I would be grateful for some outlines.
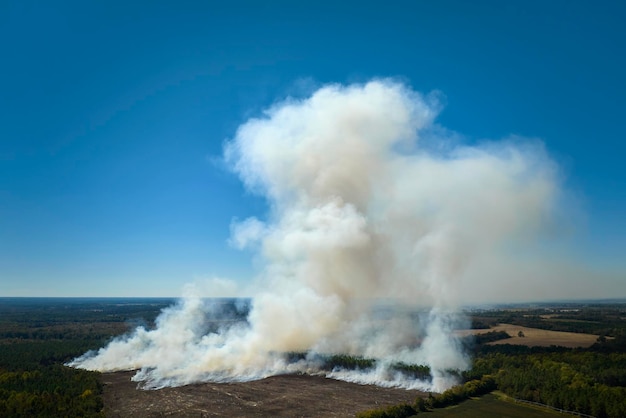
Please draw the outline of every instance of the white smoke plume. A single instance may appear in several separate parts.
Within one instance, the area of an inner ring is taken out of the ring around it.
[[[469,363],[452,331],[464,319],[459,310],[466,288],[503,279],[485,277],[486,264],[505,265],[520,253],[528,255],[553,211],[558,189],[554,165],[538,144],[512,140],[473,146],[454,145],[438,146],[437,132],[443,131],[433,123],[440,105],[431,96],[426,97],[393,80],[374,80],[363,85],[326,85],[304,100],[286,100],[268,109],[263,116],[243,123],[225,149],[225,159],[250,190],[266,197],[270,211],[266,220],[250,219],[232,225],[231,245],[257,251],[265,261],[244,321],[217,321],[223,306],[192,294],[161,314],[154,330],[141,328],[97,351],[74,360],[72,366],[103,371],[137,369],[136,379],[151,388],[206,380],[221,381],[255,379],[278,373],[320,371],[320,356],[339,353],[376,359],[376,366],[367,370],[335,369],[328,376],[358,382],[441,391],[455,383],[448,371],[465,369]],[[432,379],[412,380],[391,366],[398,363],[429,365]],[[291,362],[286,353],[307,353]]]

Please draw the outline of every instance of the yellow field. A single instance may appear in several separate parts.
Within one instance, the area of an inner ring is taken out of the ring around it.
[[[497,341],[488,343],[489,345],[502,344],[507,344],[533,346],[549,346],[554,345],[568,347],[588,347],[594,344],[598,337],[597,335],[567,332],[552,331],[507,324],[500,324],[487,330],[483,329],[465,330],[460,332],[463,336],[471,334],[475,335],[493,331],[504,331],[509,334],[512,338]],[[517,336],[520,331],[523,333],[523,337]]]

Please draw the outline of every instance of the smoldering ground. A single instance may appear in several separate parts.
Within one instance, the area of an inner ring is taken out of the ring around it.
[[[151,388],[199,381],[222,381],[255,379],[279,373],[320,371],[320,358],[338,353],[377,360],[372,368],[352,370],[337,368],[328,375],[350,381],[442,391],[455,382],[450,370],[464,370],[469,362],[452,330],[465,320],[459,309],[474,294],[516,286],[515,277],[501,268],[533,263],[546,267],[547,262],[536,249],[553,219],[560,194],[556,166],[537,141],[509,140],[472,145],[451,141],[434,121],[440,107],[435,95],[425,96],[394,80],[374,80],[364,84],[324,86],[305,99],[288,99],[267,109],[262,116],[245,121],[225,146],[224,159],[251,192],[265,196],[269,210],[265,220],[253,218],[232,224],[232,245],[251,250],[263,261],[262,269],[248,290],[254,294],[243,320],[219,322],[221,306],[207,302],[191,286],[186,297],[160,315],[154,329],[137,328],[133,333],[72,361],[71,366],[104,371],[139,370],[134,379]],[[399,362],[429,366],[431,378],[412,378],[391,367]],[[294,360],[285,353],[306,353]],[[394,313],[381,317],[381,306]]]

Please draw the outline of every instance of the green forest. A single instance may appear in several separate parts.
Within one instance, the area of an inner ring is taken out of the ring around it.
[[[90,350],[99,348],[114,336],[121,334],[143,321],[153,321],[160,310],[171,302],[156,300],[148,304],[130,300],[14,299],[0,299],[0,417],[103,417],[102,386],[99,373],[80,370],[64,366],[64,363]]]

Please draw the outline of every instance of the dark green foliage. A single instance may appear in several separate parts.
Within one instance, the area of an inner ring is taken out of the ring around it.
[[[606,337],[602,336],[599,337],[597,342],[589,349],[597,352],[611,353],[618,352],[626,352],[626,330],[622,330],[612,339],[607,339]]]
[[[491,332],[482,333],[474,335],[474,339],[475,343],[479,345],[488,343],[489,342],[497,341],[512,338],[509,334],[504,331],[489,331]]]
[[[413,416],[419,412],[412,406],[408,404],[400,404],[384,408],[360,412],[356,414],[356,418],[407,418]]]
[[[98,348],[103,344],[102,340],[91,341],[83,340],[66,340],[58,341],[56,340],[44,341],[20,340],[0,343],[0,368],[11,371],[28,369],[64,363],[78,356],[83,354],[89,350]]]
[[[376,366],[376,360],[362,357],[342,354],[326,355],[317,355],[321,360],[321,369],[330,371],[335,369],[354,370],[365,370],[370,369]],[[391,365],[390,369],[394,371],[403,373],[406,377],[422,380],[431,380],[431,371],[429,367],[425,365],[409,364],[399,362]],[[307,352],[291,352],[284,354],[285,361],[293,363],[307,358]],[[458,371],[450,370],[448,374],[458,375]]]
[[[477,317],[473,317],[471,323],[471,329],[488,329],[492,326],[496,326],[497,322],[492,319],[488,319]]]
[[[23,417],[100,417],[103,406],[101,397],[102,389],[98,373],[74,369],[65,366],[61,363],[82,352],[76,351],[80,344],[74,345],[69,340],[62,343],[41,341],[33,342],[27,341],[0,344],[0,416]]]
[[[426,401],[422,398],[420,398],[418,397],[415,404],[415,408],[417,412],[426,412],[427,410],[427,405]]]
[[[498,389],[510,396],[549,405],[553,407],[588,414],[599,417],[626,417],[626,387],[621,386],[626,370],[626,354],[622,353],[605,354],[573,350],[569,352],[524,354],[513,356],[495,353],[475,360],[475,368],[488,371],[495,374],[495,378]]]
[[[479,380],[473,380],[450,389],[439,395],[430,395],[428,399],[417,398],[415,405],[402,404],[389,407],[361,412],[356,416],[359,418],[401,418],[410,417],[435,408],[441,408],[457,404],[469,398],[483,395],[495,390],[496,386],[495,379],[488,375]]]
[[[0,373],[0,416],[27,417],[102,417],[101,411],[103,407],[101,396],[102,390],[98,373],[72,369],[61,365],[54,365],[23,372],[6,372]]]
[[[331,371],[335,369],[339,369],[354,370],[359,369],[363,370],[371,368],[375,366],[377,360],[364,358],[359,356],[353,356],[345,354],[338,354],[326,355],[314,354],[314,358],[317,358],[320,362],[320,369]],[[288,363],[294,363],[307,358],[310,354],[306,352],[289,352],[282,355]]]
[[[367,369],[373,367],[375,364],[375,360],[371,359],[367,359],[360,357],[345,355],[333,355],[326,358],[324,368],[331,370],[335,368],[352,369]]]
[[[147,323],[153,320],[164,305],[165,301],[151,301],[142,304],[134,300],[122,300],[116,301],[73,299],[0,299],[0,417],[103,417],[102,387],[99,373],[73,369],[62,364],[92,349],[97,349],[114,336],[123,333],[131,328],[133,323]]]
[[[308,353],[304,352],[288,352],[284,354],[284,356],[285,360],[289,363],[295,363],[301,360],[307,359],[306,358]]]
[[[391,368],[394,370],[399,371],[406,375],[414,378],[420,380],[430,380],[431,376],[430,374],[431,372],[430,367],[425,365],[408,364],[401,362],[392,365]]]
[[[431,395],[426,402],[426,406],[432,408],[441,408],[457,404],[471,397],[481,396],[496,389],[496,383],[494,377],[490,375],[485,375],[479,380],[472,380],[465,383],[465,384],[456,386],[438,395],[434,396]]]

